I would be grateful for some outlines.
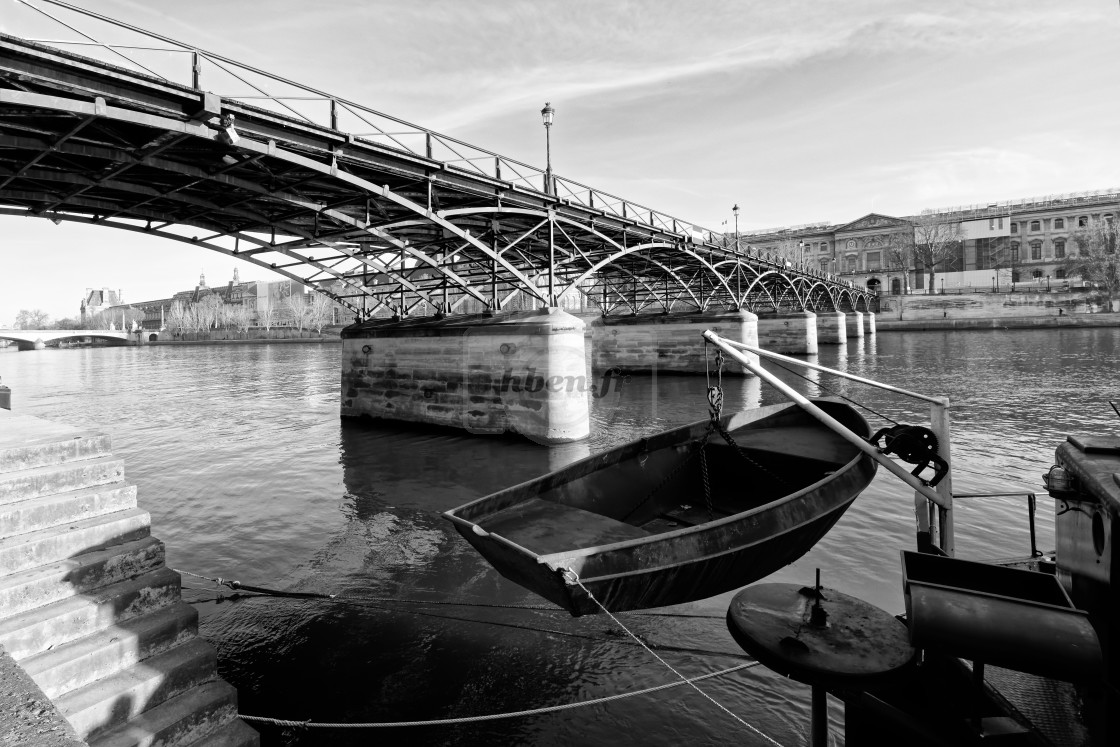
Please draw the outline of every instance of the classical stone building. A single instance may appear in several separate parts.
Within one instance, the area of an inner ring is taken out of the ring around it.
[[[895,217],[872,213],[846,224],[814,224],[740,235],[740,241],[792,264],[801,264],[845,277],[852,282],[891,295],[909,293],[973,291],[1008,289],[1013,284],[1027,288],[1077,285],[1081,279],[1066,277],[1062,262],[1077,251],[1072,232],[1094,220],[1109,221],[1120,214],[1120,190],[1109,190],[946,209],[934,212],[940,220],[961,224],[963,240],[946,259],[935,268],[935,288],[927,288],[928,272],[913,261],[900,268],[897,253],[891,251],[892,241],[913,237],[918,216]]]

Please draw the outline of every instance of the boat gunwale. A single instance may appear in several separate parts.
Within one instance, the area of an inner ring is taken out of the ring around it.
[[[683,538],[740,522],[760,513],[772,511],[801,498],[856,467],[863,459],[873,463],[870,457],[859,451],[848,461],[819,480],[799,490],[758,506],[708,522],[642,537],[555,553],[543,554],[532,551],[497,533],[491,532],[475,522],[455,513],[486,502],[495,501],[501,496],[529,489],[562,475],[567,478],[547,486],[555,488],[633,457],[631,452],[649,446],[652,439],[665,443],[658,450],[688,442],[693,431],[703,435],[709,421],[697,421],[647,437],[636,439],[617,448],[586,457],[556,471],[541,475],[447,511],[443,515],[461,529],[469,528],[481,538],[493,537],[540,563],[556,570],[559,562]],[[722,420],[728,432],[739,426],[798,409],[796,403],[778,403],[731,414]],[[817,400],[844,406],[861,421],[865,439],[870,436],[870,427],[860,413],[849,404],[834,398],[817,398]],[[735,546],[727,551],[703,556],[712,559],[752,545]],[[799,524],[798,529],[830,512],[826,512]],[[681,439],[681,434],[691,434],[689,439]],[[736,424],[736,419],[747,422]],[[788,533],[785,529],[778,536]]]

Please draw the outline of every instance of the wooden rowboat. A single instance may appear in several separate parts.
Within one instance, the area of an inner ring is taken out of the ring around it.
[[[703,421],[640,439],[446,512],[444,516],[504,576],[579,616],[602,612],[596,600],[612,612],[666,606],[706,598],[757,581],[804,555],[834,524],[875,475],[875,461],[794,404],[779,404],[736,413],[720,420],[737,448],[731,445]],[[871,435],[867,423],[855,410],[841,402],[821,398],[815,404],[864,439]]]

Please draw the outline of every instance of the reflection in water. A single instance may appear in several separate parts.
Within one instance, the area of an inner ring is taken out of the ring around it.
[[[242,712],[297,719],[355,722],[447,718],[563,704],[648,687],[673,678],[604,618],[571,618],[496,574],[439,515],[444,510],[633,438],[708,416],[704,377],[636,376],[592,403],[592,438],[585,443],[547,449],[521,439],[338,421],[338,348],[334,346],[254,346],[51,350],[0,355],[0,373],[22,412],[110,432],[174,567],[264,586],[339,594],[338,600],[245,599],[199,603],[204,633],[219,646],[222,674],[240,688]],[[953,400],[955,485],[959,491],[1035,489],[1065,434],[1118,427],[1107,399],[1116,399],[1117,329],[888,334],[821,348],[818,362],[919,392],[948,394]],[[265,728],[265,744],[337,745],[385,743],[569,745],[762,743],[694,693],[677,689],[587,709],[446,728],[314,732]],[[898,614],[902,610],[898,549],[913,545],[912,497],[883,472],[816,549],[769,580],[809,584],[817,566],[828,584]],[[728,595],[652,614],[629,613],[623,619],[686,675],[715,671],[744,661],[724,626]],[[806,742],[809,693],[799,684],[753,669],[703,684],[708,693],[785,745]],[[958,548],[965,558],[1022,554],[1027,546],[1027,525],[1021,499],[960,506],[957,519]],[[766,363],[798,392],[834,392],[868,404],[885,418],[920,423],[929,414],[921,404],[811,371],[806,380]],[[726,410],[779,401],[754,378],[724,378]],[[1052,517],[1040,509],[1040,545],[1052,544]],[[191,591],[196,599],[214,598],[213,589]],[[873,428],[888,422],[868,414]]]

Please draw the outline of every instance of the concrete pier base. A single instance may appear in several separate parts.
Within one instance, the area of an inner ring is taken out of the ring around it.
[[[792,355],[812,355],[818,353],[817,316],[812,312],[796,312],[787,314],[773,315],[759,315],[758,323],[759,346],[776,353]]]
[[[842,312],[817,312],[817,336],[818,344],[845,344],[847,340],[846,315]]]
[[[847,335],[849,339],[854,338],[864,338],[864,331],[863,312],[855,311],[846,312],[846,319]]]
[[[876,314],[873,312],[866,312],[865,317],[866,334],[873,337],[876,333]]]
[[[557,308],[547,310],[442,318],[422,318],[397,321],[369,321],[342,330],[342,417],[362,416],[453,427],[483,434],[514,432],[541,443],[564,443],[588,438],[590,425],[583,321]]]
[[[704,331],[710,329],[721,336],[758,347],[757,315],[747,311],[732,310],[697,313],[653,314],[602,317],[591,324],[593,367],[597,371],[617,367],[629,373],[662,372],[688,374],[702,374],[712,366],[705,356],[710,353],[702,337]],[[723,373],[751,374],[737,363],[729,362]],[[745,353],[755,363],[759,362],[757,355]]]

